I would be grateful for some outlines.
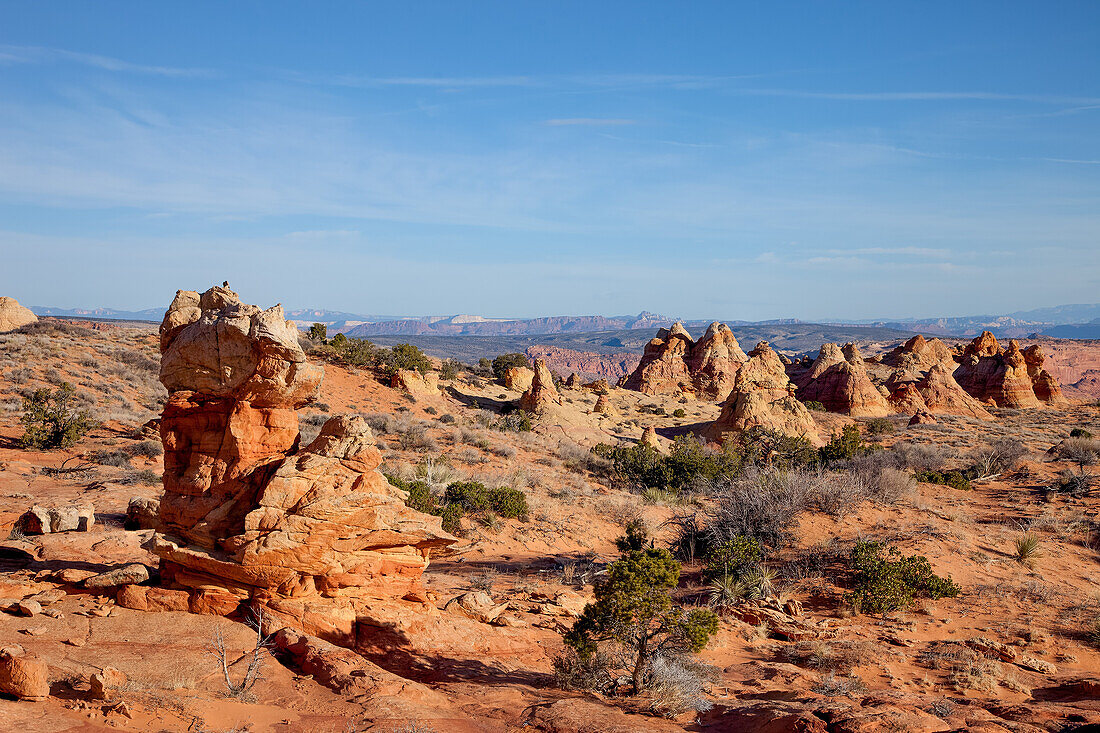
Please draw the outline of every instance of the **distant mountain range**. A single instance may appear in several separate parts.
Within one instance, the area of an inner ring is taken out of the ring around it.
[[[359,314],[321,309],[287,310],[287,317],[305,329],[314,322],[326,323],[330,334],[340,332],[359,338],[386,336],[523,336],[641,330],[652,331],[671,324],[676,318],[644,311],[634,316],[602,316],[598,315],[556,316],[522,319],[492,318],[469,314],[419,317]],[[1038,333],[1055,337],[1086,339],[1100,338],[1100,304],[1071,304],[1005,314],[923,319],[874,320],[822,320],[823,325],[872,327],[933,335],[971,337],[987,329],[999,337],[1023,337]],[[39,315],[79,318],[161,321],[163,310],[159,308],[130,311],[105,308],[73,309],[32,306],[31,310]],[[756,322],[726,319],[683,319],[684,326],[692,330],[705,328],[711,320],[721,320],[731,326],[781,326],[813,323],[794,319],[776,319]]]

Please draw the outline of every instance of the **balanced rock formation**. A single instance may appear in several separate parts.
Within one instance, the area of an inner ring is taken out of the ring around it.
[[[525,392],[531,387],[535,374],[533,370],[527,367],[516,366],[508,368],[504,374],[503,380],[504,386],[508,389],[520,392]]]
[[[723,404],[719,418],[703,431],[706,438],[720,442],[726,433],[744,431],[755,427],[759,427],[805,438],[818,445],[823,443],[813,419],[806,407],[794,395],[794,389],[778,356],[766,341],[762,341],[750,352],[748,361],[740,367],[730,394]]]
[[[6,297],[0,297],[0,333],[14,330],[38,320],[34,313],[17,302],[14,298]]]
[[[562,399],[555,386],[553,378],[544,359],[535,359],[534,376],[530,387],[525,391],[520,400],[520,407],[528,412],[537,413],[544,411],[552,406],[562,404]]]
[[[882,417],[891,413],[891,407],[872,382],[868,374],[865,363],[857,347],[850,342],[842,349],[832,343],[826,343],[822,347],[807,376],[803,378],[797,395],[801,401],[818,401],[829,411],[857,417]]]
[[[285,320],[280,305],[267,310],[243,304],[227,286],[202,293],[179,292],[161,326],[162,381],[170,393],[160,424],[164,452],[164,494],[160,503],[157,531],[147,546],[161,558],[162,583],[200,592],[215,588],[241,599],[261,600],[278,609],[278,599],[400,597],[418,584],[432,549],[455,542],[440,527],[440,520],[405,507],[404,492],[391,486],[377,468],[382,461],[368,426],[360,417],[332,417],[310,445],[300,452],[297,409],[316,397],[324,369],[308,362],[298,343],[295,325]],[[301,611],[282,605],[288,616],[301,619]]]
[[[1031,352],[1031,364],[1015,339],[1011,340],[1007,348],[1002,348],[992,333],[985,331],[966,346],[961,356],[959,365],[953,374],[956,380],[966,392],[982,402],[1000,407],[1017,408],[1038,407],[1044,402],[1058,401],[1061,397],[1061,392],[1056,380],[1041,367],[1044,359],[1040,348]],[[1047,400],[1040,401],[1038,391],[1045,396]]]
[[[747,358],[728,326],[715,322],[710,325],[702,338],[696,343],[678,321],[671,329],[663,329],[647,344],[641,361],[635,370],[621,381],[621,386],[648,394],[685,394],[708,400],[724,400],[731,390],[738,370]]]

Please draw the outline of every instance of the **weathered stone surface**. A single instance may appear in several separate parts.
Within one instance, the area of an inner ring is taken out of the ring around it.
[[[156,499],[141,497],[132,497],[128,504],[127,511],[126,528],[131,530],[152,529],[156,527],[159,521],[160,501]]]
[[[103,589],[114,588],[125,585],[135,585],[148,581],[151,576],[148,567],[139,563],[135,563],[120,567],[88,578],[83,581],[83,586],[88,589]]]
[[[166,471],[156,531],[145,546],[161,558],[161,583],[184,591],[126,585],[119,602],[153,610],[164,606],[201,612],[232,612],[242,600],[257,599],[287,623],[336,629],[334,636],[350,634],[356,617],[348,598],[400,597],[418,587],[431,550],[456,541],[440,529],[440,519],[407,508],[404,492],[390,485],[377,469],[382,461],[369,428],[360,416],[329,419],[311,445],[300,450],[296,409],[313,400],[324,370],[307,362],[298,344],[296,328],[284,320],[280,306],[265,310],[241,304],[235,293],[222,286],[202,294],[179,292],[161,327],[162,381],[171,393],[160,422]]]
[[[483,591],[472,591],[460,595],[452,599],[444,606],[444,610],[460,613],[470,618],[483,623],[493,623],[508,608],[507,604],[496,604],[488,594]]]
[[[955,363],[951,349],[936,337],[929,340],[918,334],[883,356],[882,363],[912,373],[924,373],[935,364],[939,364],[949,369],[955,369]]]
[[[1036,397],[1042,402],[1058,407],[1068,404],[1068,400],[1064,396],[1059,383],[1043,366],[1045,362],[1045,355],[1040,344],[1032,344],[1023,351],[1028,374],[1031,379]]]
[[[702,338],[696,343],[678,321],[671,329],[663,329],[647,344],[641,361],[636,369],[621,381],[621,386],[648,394],[685,394],[708,400],[723,400],[730,394],[739,366],[748,359],[728,326],[715,322],[710,325]]]
[[[562,399],[554,384],[553,377],[548,368],[545,361],[541,359],[536,359],[533,379],[530,387],[525,391],[520,400],[520,407],[529,412],[538,413],[562,404]]]
[[[117,690],[127,683],[128,679],[126,674],[111,666],[105,666],[102,670],[92,674],[89,680],[89,695],[92,699],[101,700],[110,699]]]
[[[20,304],[12,297],[0,297],[0,333],[14,330],[38,320],[34,313]]]
[[[94,523],[94,508],[89,504],[77,504],[49,507],[35,505],[17,520],[16,525],[24,534],[45,534],[72,531],[89,531]]]
[[[225,286],[212,288],[203,294],[179,290],[160,327],[161,351],[161,380],[170,393],[194,392],[207,399],[232,397],[258,407],[298,408],[315,399],[324,368],[309,363],[299,344],[297,326],[285,318],[280,304],[266,310],[241,302],[237,294]]]
[[[647,426],[643,431],[641,438],[639,442],[644,445],[657,449],[660,449],[660,444],[657,438],[656,432],[653,426]]]
[[[504,386],[509,389],[520,392],[525,392],[531,387],[535,374],[534,370],[527,367],[516,366],[508,368],[505,372],[503,380]]]
[[[611,409],[609,398],[607,394],[602,394],[597,397],[593,410],[594,413],[603,414],[608,414]]]
[[[12,645],[0,649],[0,694],[10,695],[23,700],[36,701],[45,700],[50,694],[47,663],[27,654],[22,647]]]
[[[818,445],[823,443],[812,417],[804,405],[794,397],[794,389],[779,358],[765,340],[759,343],[749,354],[749,360],[739,369],[732,392],[724,403],[719,418],[704,430],[704,435],[710,440],[721,441],[726,433],[743,431],[756,427],[777,431],[790,435],[803,437]]]
[[[926,424],[936,424],[937,422],[932,414],[925,410],[920,410],[913,415],[908,422],[908,426],[912,426]]]
[[[400,390],[417,397],[435,396],[439,394],[439,378],[437,373],[433,372],[422,373],[418,371],[401,369],[395,372],[391,380],[391,387]]]
[[[948,370],[938,363],[932,367],[916,385],[916,389],[924,400],[928,411],[935,413],[966,415],[985,420],[991,420],[992,416],[980,403],[961,388]]]
[[[1047,397],[1051,398],[1053,378],[1042,369],[1043,356],[1041,350],[1033,351],[1030,365],[1015,339],[1011,340],[1007,348],[1002,349],[993,334],[986,331],[972,341],[964,350],[953,376],[968,394],[983,402],[1001,407],[1020,408],[1037,407],[1042,404],[1036,394],[1034,381],[1041,381],[1041,388]]]
[[[826,410],[857,417],[882,417],[891,413],[890,406],[871,381],[861,354],[855,344],[849,343],[842,349],[835,344],[828,343],[823,345],[808,375],[802,380],[798,393],[800,401],[820,401]]]

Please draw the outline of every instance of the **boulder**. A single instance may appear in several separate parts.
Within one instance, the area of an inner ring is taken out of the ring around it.
[[[15,526],[19,528],[24,534],[45,534],[72,531],[78,531],[85,532],[90,530],[94,523],[94,508],[88,504],[69,505],[48,507],[35,505],[18,519]]]
[[[600,394],[597,399],[593,408],[593,413],[604,414],[609,414],[611,410],[609,398],[607,394]]]
[[[737,433],[757,427],[805,438],[817,446],[824,443],[808,410],[794,395],[794,389],[778,356],[766,341],[762,341],[750,352],[748,361],[739,369],[733,389],[723,405],[718,419],[704,429],[704,437],[720,443],[726,433]]]
[[[50,693],[47,663],[29,655],[20,646],[12,645],[0,648],[0,693],[13,696],[23,700],[36,701],[46,700]]]
[[[562,399],[554,384],[553,377],[543,359],[536,359],[533,379],[530,387],[525,391],[520,400],[520,407],[528,412],[535,413],[543,412],[554,406],[562,404]]]
[[[908,426],[912,426],[926,424],[936,424],[937,422],[932,414],[925,410],[920,410],[913,415],[908,422]]]
[[[433,372],[422,373],[416,370],[399,369],[395,372],[391,379],[391,387],[409,394],[415,397],[424,397],[435,396],[439,394],[439,377],[437,373]]]
[[[525,392],[531,387],[535,374],[534,370],[527,367],[515,366],[507,369],[504,374],[503,381],[505,387],[511,390],[521,392]]]
[[[151,576],[148,566],[138,563],[133,563],[104,572],[85,579],[82,584],[85,589],[95,590],[116,588],[120,586],[141,584],[149,580]]]
[[[475,591],[462,594],[445,603],[444,610],[459,613],[482,623],[493,623],[508,608],[507,604],[496,604],[488,594],[483,591]]]
[[[112,697],[112,692],[116,691],[126,684],[128,679],[124,673],[111,666],[105,666],[102,670],[92,674],[89,680],[89,695],[92,699],[101,700],[106,700]]]
[[[159,515],[160,503],[158,499],[139,497],[131,497],[127,508],[125,528],[132,530],[151,529],[156,527]]]
[[[797,394],[802,401],[818,401],[829,411],[857,417],[882,417],[891,413],[891,407],[872,382],[868,374],[865,363],[855,344],[849,343],[842,349],[835,344],[829,343],[823,345],[807,376],[803,379]]]
[[[647,426],[643,431],[642,435],[639,442],[643,445],[656,449],[660,449],[660,444],[657,438],[657,435],[653,426]]]
[[[0,333],[11,331],[32,323],[38,320],[34,313],[20,304],[12,297],[0,297]]]

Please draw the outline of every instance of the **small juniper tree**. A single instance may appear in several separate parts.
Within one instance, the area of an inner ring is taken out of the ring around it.
[[[94,427],[94,422],[86,410],[75,410],[72,406],[74,391],[70,383],[64,383],[56,390],[38,389],[31,396],[22,398],[23,415],[20,420],[25,430],[21,440],[25,448],[43,449],[68,448],[80,440]]]
[[[327,325],[323,323],[315,322],[311,326],[308,332],[308,336],[310,340],[322,343],[326,343],[327,337]]]
[[[565,642],[584,662],[601,653],[601,646],[612,645],[622,650],[620,668],[630,672],[635,695],[644,687],[647,670],[655,655],[694,652],[699,652],[718,629],[717,615],[706,609],[687,610],[673,603],[670,592],[678,584],[680,565],[666,549],[650,548],[628,552],[609,567],[606,579],[596,587],[594,603],[588,604],[569,632],[564,635]]]

